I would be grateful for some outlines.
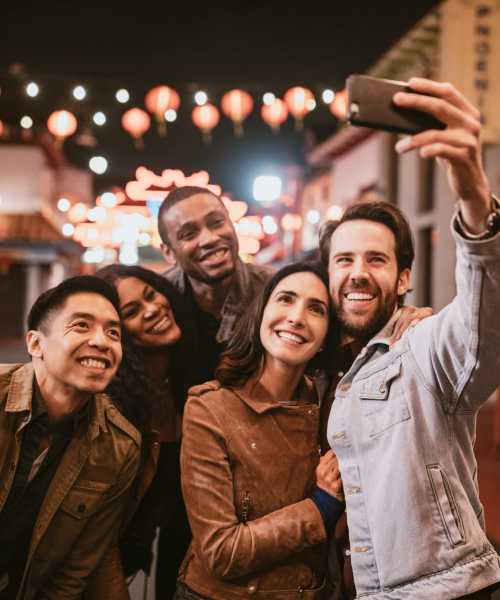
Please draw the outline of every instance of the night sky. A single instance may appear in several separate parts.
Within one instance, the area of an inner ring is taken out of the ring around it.
[[[323,137],[335,129],[336,121],[319,100],[317,109],[306,118],[306,134],[296,134],[289,119],[279,135],[273,135],[258,114],[262,93],[269,90],[280,96],[291,85],[307,85],[314,91],[318,101],[324,87],[342,88],[346,76],[353,72],[363,72],[437,2],[426,0],[415,2],[302,2],[299,10],[284,2],[208,3],[134,3],[130,9],[117,2],[12,2],[3,6],[0,42],[0,119],[12,123],[23,114],[30,114],[41,127],[50,112],[58,107],[75,110],[82,128],[95,110],[103,110],[108,116],[108,122],[103,128],[91,127],[98,143],[95,148],[81,147],[71,140],[66,143],[68,156],[74,163],[85,167],[91,154],[103,154],[111,164],[107,174],[96,178],[96,193],[113,183],[123,183],[132,177],[136,167],[143,164],[157,171],[167,168],[181,168],[187,173],[202,169],[208,170],[212,180],[237,197],[249,199],[254,176],[288,162],[301,162],[303,144]],[[173,86],[181,95],[181,106],[178,120],[170,126],[167,138],[159,138],[153,125],[145,137],[145,150],[139,153],[119,123],[121,113],[132,106],[143,106],[144,93],[161,82]],[[209,146],[202,143],[200,133],[191,122],[192,92],[199,88],[205,90],[217,105],[223,93],[234,87],[241,87],[252,93],[256,102],[253,114],[245,123],[245,137],[234,139],[231,122],[223,117]],[[37,99],[29,99],[22,92],[22,82],[34,79],[43,90]],[[69,92],[77,82],[88,87],[88,97],[82,104],[72,100]],[[120,86],[131,90],[132,100],[126,107],[115,102],[114,93]],[[22,65],[22,69],[11,69],[14,62]]]

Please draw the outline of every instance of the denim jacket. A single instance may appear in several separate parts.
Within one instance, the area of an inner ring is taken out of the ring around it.
[[[35,524],[18,600],[75,600],[80,598],[88,577],[99,562],[118,529],[127,492],[136,474],[139,462],[140,434],[117,410],[106,395],[98,394],[93,397],[89,420],[78,428],[68,446],[48,489]],[[32,363],[22,365],[0,365],[0,511],[7,499],[19,459],[22,430],[30,420],[34,373]],[[5,574],[0,574],[4,587],[7,583]]]
[[[500,320],[498,316],[500,281],[500,234],[483,241],[466,240],[454,230],[457,246],[457,295],[446,308],[409,330],[393,347],[388,344],[393,320],[367,344],[339,383],[328,426],[328,439],[339,459],[346,498],[352,563],[358,597],[373,600],[447,600],[482,589],[500,580],[499,558],[485,535],[483,509],[478,495],[477,466],[473,450],[477,411],[500,383]]]

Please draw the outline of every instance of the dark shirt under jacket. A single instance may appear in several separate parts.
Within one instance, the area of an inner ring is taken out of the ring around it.
[[[0,595],[0,600],[10,600],[15,598],[21,581],[34,527],[39,511],[52,479],[55,474],[73,433],[76,423],[89,411],[87,406],[75,415],[55,425],[49,421],[46,406],[35,384],[31,419],[22,432],[22,440],[18,465],[8,497],[0,514],[0,576],[8,575],[9,586]],[[39,458],[46,447],[46,452],[41,461]],[[40,462],[37,466],[34,461]]]
[[[328,418],[335,398],[335,393],[338,382],[350,368],[363,345],[353,341],[343,344],[334,354],[334,358],[328,369],[328,376],[330,383],[327,394],[323,398],[320,407],[320,442],[322,453],[330,449],[327,437]],[[341,592],[340,599],[345,600],[354,600],[356,595],[349,551],[349,535],[345,510],[337,522],[335,529],[335,540],[341,576]]]

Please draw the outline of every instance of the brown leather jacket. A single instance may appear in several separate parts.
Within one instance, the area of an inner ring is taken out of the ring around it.
[[[139,461],[140,434],[119,412],[105,395],[97,394],[92,401],[91,416],[74,435],[51,482],[35,524],[22,584],[17,600],[79,600],[89,575],[99,562],[120,525],[126,493],[135,476]],[[32,364],[22,365],[0,365],[0,511],[8,497],[19,458],[21,442],[20,432],[30,419],[34,376]]]
[[[182,488],[194,539],[180,569],[180,580],[195,592],[215,600],[228,600],[254,597],[278,600],[307,598],[316,599],[323,598],[326,566],[327,536],[322,518],[313,501],[307,498],[315,483],[315,469],[319,461],[318,440],[319,409],[312,383],[304,378],[299,404],[292,405],[280,404],[270,397],[256,379],[252,379],[242,388],[236,390],[224,388],[216,381],[192,388],[185,408],[181,457]]]

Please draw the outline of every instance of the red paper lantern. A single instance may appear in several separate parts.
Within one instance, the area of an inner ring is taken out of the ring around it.
[[[298,86],[289,89],[284,96],[284,100],[291,114],[294,116],[296,128],[301,131],[303,127],[303,117],[311,110],[310,107],[311,101],[314,101],[314,95],[309,89]]]
[[[271,127],[274,132],[278,132],[280,125],[288,118],[288,109],[285,103],[281,99],[277,98],[269,105],[264,104],[261,109],[261,115],[263,120]]]
[[[345,120],[347,115],[347,93],[345,89],[343,89],[335,94],[334,100],[330,103],[329,108],[331,112],[337,119],[341,120]]]
[[[192,116],[193,123],[202,131],[204,141],[208,143],[211,141],[211,131],[218,123],[220,119],[220,115],[218,109],[210,103],[208,103],[202,106],[198,106],[193,109]]]
[[[160,135],[166,135],[166,123],[164,115],[166,111],[171,109],[177,111],[180,105],[180,98],[178,93],[171,87],[164,85],[153,87],[146,95],[145,98],[145,105],[149,112],[155,115],[157,122]]]
[[[56,138],[61,144],[65,138],[75,133],[77,126],[77,120],[71,112],[64,110],[59,110],[51,113],[47,121],[47,128]]]
[[[149,115],[144,110],[137,108],[132,108],[124,113],[121,120],[122,126],[134,139],[137,148],[143,148],[142,135],[149,129],[151,122]]]
[[[233,121],[235,134],[239,136],[243,135],[243,129],[242,124],[243,122],[251,112],[253,108],[253,99],[248,93],[240,89],[235,89],[225,93],[221,100],[221,107],[225,115]]]

